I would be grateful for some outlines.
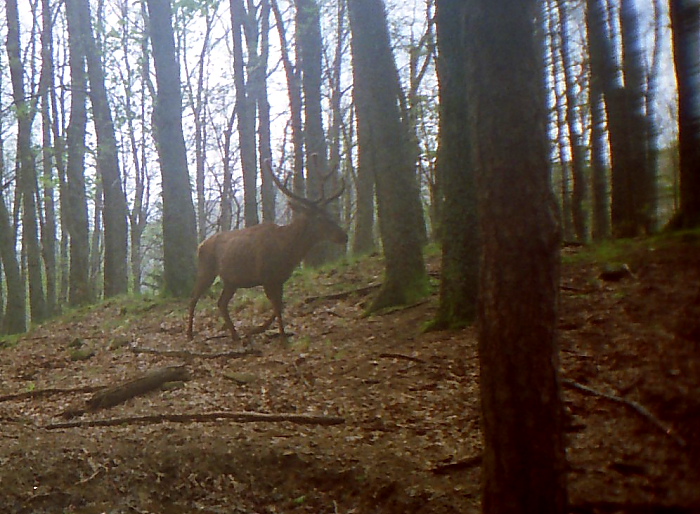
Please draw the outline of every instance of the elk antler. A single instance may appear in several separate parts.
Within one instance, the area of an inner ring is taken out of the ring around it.
[[[340,197],[344,191],[345,185],[344,180],[341,178],[339,190],[330,197],[326,199],[323,194],[324,188],[322,186],[322,194],[321,198],[317,200],[312,200],[296,194],[287,187],[287,183],[289,179],[289,174],[285,179],[284,183],[280,180],[274,172],[271,165],[270,159],[265,159],[264,164],[269,171],[277,187],[288,197],[309,207],[324,207],[334,200]],[[331,172],[321,177],[323,186],[332,174],[332,170]],[[317,154],[313,154],[312,157],[316,163],[317,158]]]

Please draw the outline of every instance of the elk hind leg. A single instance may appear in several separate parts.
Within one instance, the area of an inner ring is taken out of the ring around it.
[[[224,320],[225,326],[229,331],[233,340],[239,340],[240,338],[230,317],[228,306],[231,299],[234,295],[237,289],[236,287],[224,282],[224,286],[218,301],[218,308]]]
[[[285,337],[286,336],[282,314],[283,308],[283,286],[275,284],[268,284],[263,286],[266,295],[272,304],[273,309],[273,313],[259,329],[261,331],[266,330],[276,318],[278,319],[280,336]]]

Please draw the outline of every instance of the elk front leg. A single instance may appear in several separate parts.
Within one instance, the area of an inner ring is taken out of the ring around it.
[[[216,274],[200,268],[198,272],[196,283],[193,290],[189,304],[188,317],[187,336],[189,340],[193,340],[193,328],[194,312],[199,299],[205,291],[209,288],[216,278]]]
[[[224,287],[217,303],[220,313],[224,320],[225,326],[229,331],[233,340],[239,340],[240,338],[230,317],[228,309],[228,305],[231,299],[234,295],[237,289],[236,287],[224,283]]]

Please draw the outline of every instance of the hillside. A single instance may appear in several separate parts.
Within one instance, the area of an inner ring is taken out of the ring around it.
[[[147,299],[119,299],[67,315],[16,340],[5,339],[0,355],[0,485],[0,503],[8,513],[192,513],[478,513],[481,445],[478,390],[478,362],[474,330],[421,333],[434,312],[438,297],[376,316],[361,316],[382,273],[377,257],[315,274],[298,273],[286,289],[288,344],[275,336],[275,330],[254,337],[247,347],[223,337],[213,295],[201,301],[195,321],[195,340],[189,343],[184,335],[185,303]],[[569,484],[572,512],[700,513],[700,239],[695,234],[617,244],[596,249],[565,249],[563,255],[561,318],[561,362],[568,421]],[[110,407],[67,419],[62,414],[81,405],[99,389],[166,366],[185,365],[190,379]],[[242,332],[268,315],[261,293],[237,295],[234,320]],[[223,419],[209,413],[277,413],[288,421]],[[624,264],[629,269],[601,280],[601,269]],[[431,274],[439,275],[437,258],[431,258]]]

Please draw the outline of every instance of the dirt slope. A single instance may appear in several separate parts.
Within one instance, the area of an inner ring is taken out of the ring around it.
[[[270,332],[254,337],[251,347],[259,354],[210,358],[203,355],[243,349],[222,336],[213,299],[203,301],[196,317],[196,341],[188,343],[183,333],[185,304],[137,300],[112,301],[36,329],[17,343],[0,351],[0,503],[8,513],[74,512],[233,513],[311,512],[316,513],[446,513],[479,512],[480,449],[477,346],[473,330],[422,334],[421,328],[433,315],[437,298],[380,316],[362,317],[362,311],[381,275],[377,259],[324,273],[315,279],[303,274],[288,288],[286,317],[292,338],[288,345]],[[629,267],[616,282],[598,279],[602,267],[580,249],[565,250],[560,328],[562,372],[569,427],[570,494],[573,512],[700,512],[700,243],[691,237],[631,243],[626,252],[607,259],[605,263]],[[111,385],[165,365],[186,364],[191,380],[105,410],[88,413],[72,421],[91,421],[156,415],[249,412],[344,417],[344,424],[329,426],[283,422],[237,423],[221,419],[209,422],[127,422],[107,427],[44,428],[65,421],[60,414],[91,397],[85,388]],[[234,319],[242,331],[266,317],[266,304],[253,294],[238,300]],[[576,388],[576,383],[613,396],[617,401]]]

